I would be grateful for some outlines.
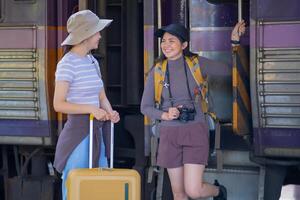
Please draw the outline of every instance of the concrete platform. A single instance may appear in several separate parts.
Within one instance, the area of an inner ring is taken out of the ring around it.
[[[300,185],[286,185],[282,187],[281,196],[279,200],[299,200],[300,198]]]
[[[204,179],[208,182],[213,183],[215,179],[216,179],[227,188],[228,198],[228,199],[233,200],[256,200],[261,198],[259,198],[259,194],[260,188],[259,190],[260,182],[260,175],[259,177],[260,172],[259,168],[255,170],[255,169],[251,170],[247,169],[226,169],[222,170],[222,174],[215,169],[211,169],[207,168],[205,172]],[[208,198],[207,200],[212,200],[212,198]]]

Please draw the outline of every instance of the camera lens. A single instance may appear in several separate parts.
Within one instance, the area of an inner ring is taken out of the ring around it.
[[[178,120],[181,122],[186,123],[186,122],[194,120],[195,115],[195,111],[192,107],[192,109],[190,109],[186,107],[181,107],[183,108],[178,108],[179,112],[179,115]]]
[[[184,107],[182,108],[180,108],[179,111],[180,112],[178,120],[179,119],[181,122],[186,123],[188,120],[189,122],[189,116],[188,109]]]

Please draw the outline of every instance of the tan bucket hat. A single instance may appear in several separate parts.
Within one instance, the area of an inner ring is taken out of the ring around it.
[[[61,43],[61,46],[68,45],[74,45],[78,44],[96,33],[102,30],[106,27],[110,25],[110,23],[114,20],[108,19],[99,19],[99,17],[91,11],[89,10],[83,10],[78,12],[77,12],[70,16],[67,22],[67,31],[69,34],[65,40]]]

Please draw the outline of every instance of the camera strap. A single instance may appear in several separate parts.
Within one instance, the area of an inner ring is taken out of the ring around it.
[[[172,108],[173,106],[174,108],[173,96],[171,90],[170,75],[169,70],[169,66],[167,62],[166,71],[167,84],[169,84],[168,90],[169,92],[169,96]],[[186,84],[188,93],[194,109],[195,111],[195,106],[193,100],[190,89],[190,87],[187,74],[187,69],[186,62],[184,59],[184,69],[186,80]]]

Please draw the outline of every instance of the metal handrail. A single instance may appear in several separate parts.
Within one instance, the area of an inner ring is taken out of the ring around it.
[[[0,101],[31,101],[35,102],[38,101],[38,98],[36,97],[0,97]]]
[[[0,115],[0,119],[26,119],[31,120],[29,119],[34,120],[39,120],[39,117],[37,116],[10,116]]]
[[[289,80],[275,81],[264,81],[260,80],[259,83],[260,85],[275,84],[300,84],[300,80]]]
[[[300,103],[261,103],[261,105],[260,103],[261,107],[300,107]]]
[[[261,91],[263,92],[259,92],[260,96],[272,95],[281,96],[286,96],[290,95],[288,96],[292,95],[295,96],[293,95],[297,96],[300,95],[300,90],[299,92],[297,91],[290,92],[280,91]]]
[[[6,29],[4,30],[9,29],[27,29],[25,28],[30,29],[35,29],[38,27],[35,25],[22,25],[16,26],[8,25],[2,26],[4,25],[0,25],[0,29]]]
[[[277,25],[284,24],[282,25],[287,24],[300,24],[300,21],[299,20],[287,21],[270,21],[262,20],[258,20],[258,24],[261,25]]]
[[[36,49],[31,48],[27,48],[21,49],[22,48],[18,49],[0,49],[0,53],[3,52],[29,52],[36,53]],[[0,28],[1,30],[1,25]]]
[[[36,60],[36,58],[12,58],[14,59],[10,58],[1,58],[0,56],[0,61],[3,62],[35,62]]]
[[[25,110],[23,111],[27,110],[26,111],[30,110],[34,111],[38,111],[38,107],[13,107],[7,106],[3,107],[5,106],[0,106],[0,110],[16,110],[20,111]]]
[[[231,31],[232,29],[232,27],[193,27],[189,29],[194,32],[209,31]]]
[[[36,68],[34,67],[28,67],[26,68],[0,68],[0,72],[35,72],[36,70]]]
[[[37,88],[35,87],[0,87],[0,91],[29,91],[36,92],[37,90]]]
[[[269,124],[268,125],[264,125],[264,127],[269,128],[300,128],[300,126],[298,125],[285,125],[271,124],[273,125]]]
[[[268,47],[264,48],[260,47],[258,50],[261,52],[268,51],[295,51],[299,50],[300,52],[300,48],[294,47],[296,48],[280,48]]]
[[[27,81],[36,82],[37,78],[33,77],[35,78],[0,78],[0,81]]]
[[[258,58],[258,60],[260,63],[267,62],[300,62],[300,58]]]
[[[300,118],[300,114],[271,114],[273,113],[269,114],[263,113],[261,115],[262,118],[272,118],[270,117],[277,118]]]
[[[300,69],[260,69],[259,72],[260,74],[269,73],[300,73]]]

